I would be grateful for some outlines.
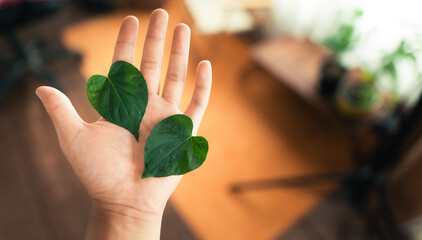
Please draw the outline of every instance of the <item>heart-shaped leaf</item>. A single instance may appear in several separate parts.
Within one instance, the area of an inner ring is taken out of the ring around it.
[[[158,123],[153,129],[147,140],[145,147],[145,156],[144,154],[145,167],[143,173],[142,178],[153,177],[163,177],[173,175],[181,175],[200,167],[205,160],[208,150],[208,142],[204,137],[192,136],[193,124],[190,118],[181,114],[176,114],[165,119]]]
[[[138,131],[147,106],[148,98],[148,93],[146,81],[141,73],[136,67],[129,63],[121,61],[117,61],[111,65],[108,77],[100,75],[94,75],[89,78],[86,87],[87,96],[90,103],[103,118],[110,122],[129,130],[135,137],[138,141],[139,136]]]

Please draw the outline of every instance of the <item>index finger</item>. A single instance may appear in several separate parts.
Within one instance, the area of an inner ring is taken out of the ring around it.
[[[124,61],[133,64],[134,62],[135,48],[137,36],[138,34],[139,22],[137,18],[133,16],[127,16],[123,21],[121,25],[118,37],[116,43],[113,56],[112,62],[120,61]]]

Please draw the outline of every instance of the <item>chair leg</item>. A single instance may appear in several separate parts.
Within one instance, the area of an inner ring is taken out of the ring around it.
[[[389,200],[389,198],[387,190],[387,180],[386,182],[385,180],[378,184],[376,191],[377,189],[377,193],[379,200],[379,210],[381,221],[383,220],[385,224],[385,229],[388,233],[389,236],[391,236],[391,239],[398,240],[406,239],[402,232],[400,230],[398,226],[397,220],[394,214],[391,206]]]
[[[313,186],[318,185],[325,182],[340,181],[351,172],[347,171],[334,171],[332,172],[327,172],[323,173],[306,175],[294,177],[280,178],[261,180],[233,184],[231,187],[231,192],[236,193],[247,191],[256,190],[261,190],[275,188],[296,188]]]

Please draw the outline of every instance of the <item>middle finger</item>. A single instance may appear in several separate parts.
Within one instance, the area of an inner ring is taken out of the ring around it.
[[[160,84],[161,68],[163,56],[164,46],[167,27],[168,21],[168,15],[166,11],[162,9],[157,9],[152,13],[144,45],[143,54],[140,68],[143,75],[147,83],[149,92],[158,94]]]

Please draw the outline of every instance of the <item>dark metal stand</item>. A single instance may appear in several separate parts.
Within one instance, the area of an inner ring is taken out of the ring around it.
[[[318,174],[313,174],[294,177],[288,178],[278,178],[238,183],[231,186],[231,191],[234,193],[238,193],[246,191],[257,190],[261,190],[275,188],[297,188],[310,187],[324,183],[324,182],[341,181],[351,171],[335,171],[331,172],[326,172]]]

